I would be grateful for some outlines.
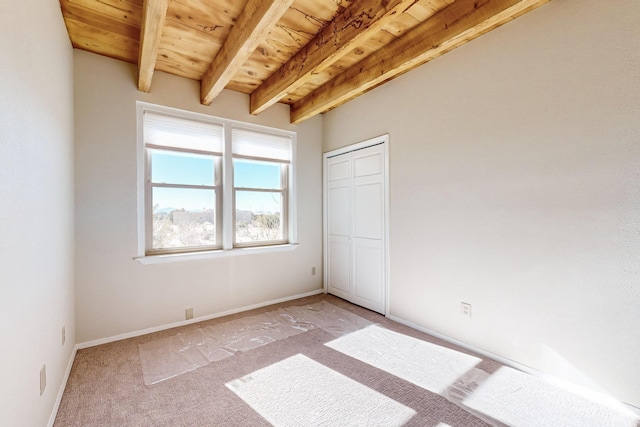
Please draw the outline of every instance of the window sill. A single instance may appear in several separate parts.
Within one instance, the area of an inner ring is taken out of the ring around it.
[[[235,256],[259,254],[289,251],[295,250],[300,245],[295,242],[290,244],[268,246],[262,246],[247,248],[236,248],[225,250],[218,250],[202,252],[197,252],[157,255],[143,256],[132,258],[139,263],[146,265],[185,261],[222,258],[226,257]]]

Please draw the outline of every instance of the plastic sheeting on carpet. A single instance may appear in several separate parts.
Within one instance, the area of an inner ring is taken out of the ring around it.
[[[145,385],[151,385],[185,373],[232,356],[237,352],[243,352],[314,329],[319,328],[336,337],[356,331],[372,323],[345,310],[323,301],[319,303],[303,306],[292,306],[261,314],[236,319],[231,321],[186,332],[182,332],[170,337],[139,345],[139,352]]]

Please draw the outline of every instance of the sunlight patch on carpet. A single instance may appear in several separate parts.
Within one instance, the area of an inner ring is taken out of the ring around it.
[[[638,427],[639,418],[628,411],[623,412],[565,390],[557,386],[520,371],[505,366],[492,374],[476,369],[469,372],[452,387],[447,398],[478,417],[490,422],[496,420],[501,423],[526,427],[555,426],[578,427],[592,426],[605,427]]]
[[[411,419],[417,412],[394,400],[351,379],[303,355],[298,354],[226,384],[226,386],[270,423],[276,426],[401,426]]]
[[[382,328],[376,325],[372,325],[339,338],[324,345],[414,384],[422,388],[435,393],[441,394],[461,376],[480,362],[479,358]]]

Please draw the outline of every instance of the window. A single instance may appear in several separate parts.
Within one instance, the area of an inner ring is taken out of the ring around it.
[[[146,254],[154,254],[215,249],[222,247],[221,238],[220,203],[221,199],[221,171],[223,127],[215,124],[186,120],[178,117],[158,114],[150,111],[144,111],[144,135],[146,159]]]
[[[291,243],[295,241],[295,219],[293,215],[293,159],[295,134],[187,112],[139,103],[138,108],[141,127],[141,183],[144,199],[141,203],[140,227],[144,246],[140,252],[146,256],[155,255],[223,251],[259,246],[264,247]]]
[[[234,246],[281,243],[287,241],[286,222],[287,224],[288,174],[291,154],[289,138],[259,133],[242,129],[233,129],[232,134],[234,183],[233,194],[235,218],[234,223]]]

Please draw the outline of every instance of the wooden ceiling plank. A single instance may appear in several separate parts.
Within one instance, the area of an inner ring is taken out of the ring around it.
[[[138,39],[124,36],[78,21],[71,19],[65,19],[65,23],[71,35],[71,39],[72,45],[76,48],[103,55],[130,63],[136,63],[138,52]]]
[[[219,40],[204,32],[194,30],[179,23],[171,21],[167,19],[163,28],[162,37],[160,48],[168,48],[185,53],[198,59],[198,61],[204,63],[203,72],[207,69],[211,62],[211,60],[217,53],[222,45],[224,40]]]
[[[217,39],[224,40],[244,6],[243,2],[236,1],[186,0],[174,0],[171,4],[167,16],[167,21],[176,23],[200,32],[204,32]]]
[[[317,89],[306,97],[293,104],[291,108],[291,122],[297,124],[317,114],[326,112],[372,89],[377,86],[468,42],[489,31],[512,20],[521,15],[546,3],[551,0],[458,0],[434,15],[429,19]]]
[[[267,108],[286,97],[288,93],[292,92],[305,84],[315,74],[321,72],[370,38],[399,15],[411,7],[417,0],[391,0],[383,3],[378,0],[357,0],[344,10],[286,63],[251,94],[250,101],[250,114],[259,114]]]
[[[138,88],[140,91],[149,92],[154,71],[163,28],[167,13],[169,0],[144,0],[142,20],[140,35],[140,44],[138,64]]]
[[[248,3],[238,17],[236,23],[231,29],[227,38],[204,75],[201,84],[201,103],[209,106],[213,100],[231,80],[267,35],[271,27],[275,26],[278,21],[287,10],[294,0],[256,0]]]
[[[106,15],[87,8],[70,3],[65,3],[62,9],[62,14],[65,20],[74,20],[98,27],[103,30],[107,31],[127,37],[137,39],[140,33],[140,27],[133,25],[128,22],[123,22],[111,16]]]
[[[94,12],[108,16],[121,22],[133,25],[139,28],[141,24],[140,19],[142,15],[141,8],[142,1],[136,0],[131,1],[127,0],[104,0],[100,1],[92,0],[61,0],[61,5],[63,9],[69,6],[73,6],[85,8]]]

